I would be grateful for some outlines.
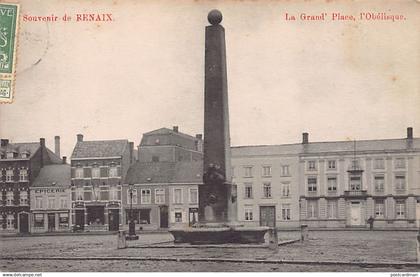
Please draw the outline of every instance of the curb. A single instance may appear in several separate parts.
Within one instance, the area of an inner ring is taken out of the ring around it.
[[[113,260],[138,261],[164,261],[187,262],[212,262],[235,263],[248,263],[279,264],[290,264],[313,265],[341,265],[348,266],[371,267],[385,267],[394,268],[409,267],[420,268],[420,264],[412,262],[393,262],[389,263],[383,262],[354,262],[332,261],[316,261],[294,260],[276,260],[254,259],[256,260],[248,259],[234,259],[212,258],[185,258],[163,257],[1,257],[0,260],[67,260],[71,261],[86,260],[102,260],[106,261]]]

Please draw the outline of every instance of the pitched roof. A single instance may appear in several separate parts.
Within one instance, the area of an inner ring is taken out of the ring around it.
[[[101,140],[99,141],[82,141],[77,142],[73,150],[71,157],[71,159],[83,158],[100,157],[114,157],[123,155],[124,151],[128,144],[128,140]]]
[[[125,183],[139,184],[150,183],[202,183],[203,163],[202,161],[193,161],[191,162],[146,162],[148,163],[140,162],[134,163],[129,169],[126,176]]]
[[[143,134],[143,136],[156,135],[172,134],[177,135],[181,137],[182,137],[195,140],[197,138],[195,137],[181,132],[177,132],[171,129],[165,127],[154,130]]]
[[[29,153],[31,155],[28,157],[32,157],[37,151],[40,147],[40,143],[38,142],[32,142],[28,143],[8,143],[6,146],[0,147],[0,151],[3,152],[13,151],[18,153],[18,155],[25,152]]]
[[[66,164],[56,164],[52,165],[47,165],[42,168],[41,169],[39,174],[32,184],[32,187],[46,187],[50,186],[59,187],[66,187],[70,186],[71,180],[71,169],[70,165]]]

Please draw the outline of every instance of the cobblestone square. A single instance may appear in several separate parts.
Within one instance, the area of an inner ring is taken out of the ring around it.
[[[280,246],[278,253],[266,248],[213,248],[209,247],[183,248],[134,248],[139,246],[152,245],[170,245],[171,237],[168,233],[160,233],[140,234],[139,241],[129,243],[129,249],[117,249],[117,235],[96,235],[13,237],[1,238],[1,258],[0,266],[2,271],[112,271],[116,272],[137,271],[418,271],[419,267],[361,266],[356,263],[416,263],[416,232],[404,231],[312,231],[309,236],[309,240]],[[349,262],[355,264],[345,265],[306,264],[302,263],[293,264],[263,263],[272,260],[281,260],[311,262]],[[215,262],[210,259],[237,259],[262,261],[261,263]],[[283,240],[299,238],[300,232],[279,232],[279,238]],[[156,258],[203,259],[205,261],[196,261],[152,260]],[[80,260],[44,260],[55,257],[80,257]],[[145,258],[147,260],[129,260],[137,257]],[[19,260],[19,258],[37,258],[32,260]],[[10,257],[16,258],[11,261]]]

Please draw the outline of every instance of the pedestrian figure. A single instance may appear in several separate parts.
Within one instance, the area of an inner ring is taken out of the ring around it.
[[[373,227],[374,219],[371,215],[367,221],[368,225],[369,223],[370,230],[373,230]]]

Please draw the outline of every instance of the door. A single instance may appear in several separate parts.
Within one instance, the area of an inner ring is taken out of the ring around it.
[[[416,225],[419,229],[420,227],[420,202],[417,202],[416,209]]]
[[[351,221],[350,220],[351,225],[362,225],[361,220],[361,209],[360,202],[352,202],[351,205],[351,209],[350,213]]]
[[[28,233],[29,231],[29,218],[27,213],[23,213],[19,214],[19,232],[22,233]]]
[[[55,214],[53,213],[49,213],[48,216],[48,231],[51,232],[55,230]]]
[[[109,211],[108,209],[109,215],[109,231],[118,231],[119,229],[119,210],[117,209],[110,209]]]
[[[75,210],[75,229],[78,230],[82,230],[84,229],[85,215],[84,210]]]
[[[275,206],[260,206],[260,226],[264,226],[275,227],[276,225],[276,223]]]
[[[189,226],[193,226],[192,225],[198,222],[198,208],[189,208]]]
[[[168,206],[160,206],[160,228],[168,228]]]

